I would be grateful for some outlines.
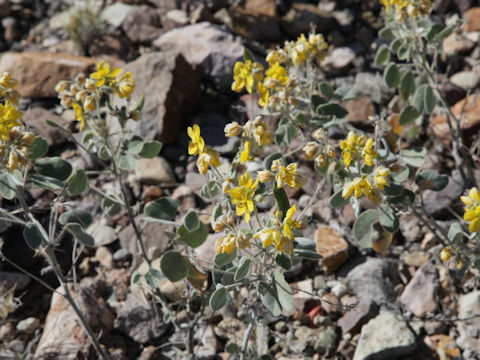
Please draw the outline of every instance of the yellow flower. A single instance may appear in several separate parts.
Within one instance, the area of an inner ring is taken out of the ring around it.
[[[265,82],[267,82],[267,80],[274,80],[276,81],[270,83],[276,84],[276,86],[272,86],[275,88],[279,86],[277,85],[285,86],[288,82],[289,79],[288,76],[286,69],[277,62],[269,65],[271,66],[265,71],[266,77]]]
[[[103,86],[106,82],[109,87],[116,81],[116,77],[122,72],[122,68],[115,68],[111,71],[109,64],[104,61],[100,61],[96,66],[97,72],[92,73],[90,76],[92,79],[96,80],[96,84],[98,87]]]
[[[269,52],[266,58],[266,60],[270,65],[276,63],[285,63],[287,60],[287,58],[284,50],[283,49],[280,49],[276,50]]]
[[[135,84],[132,78],[131,73],[132,72],[127,72],[121,76],[116,84],[115,83],[114,92],[121,98],[125,98],[130,99],[130,96],[133,92],[135,88]]]
[[[313,56],[316,56],[317,60],[320,61],[324,59],[326,57],[327,53],[328,45],[325,41],[323,35],[319,34],[310,34],[308,40],[308,41],[310,45],[310,50]]]
[[[191,140],[189,143],[188,148],[188,153],[191,155],[199,155],[203,153],[204,148],[205,144],[203,139],[200,135],[200,130],[199,126],[195,124],[193,127],[188,127],[187,129],[187,133]]]
[[[468,196],[462,196],[461,200],[465,205],[464,221],[470,222],[469,227],[469,232],[476,232],[480,230],[480,191],[475,187],[469,190]]]
[[[252,93],[255,83],[261,81],[263,78],[263,65],[255,62],[253,64],[251,60],[247,60],[245,63],[237,62],[234,67],[234,81],[232,85],[232,90],[236,92],[241,92],[244,87],[245,87],[248,93]]]
[[[79,130],[82,131],[84,126],[85,126],[85,119],[83,115],[82,107],[77,103],[73,103],[72,106],[74,110],[75,114],[75,119],[80,122]]]
[[[319,146],[318,145],[316,142],[309,142],[303,147],[302,151],[303,150],[307,159],[307,160],[311,160],[315,157]]]
[[[6,90],[11,89],[13,89],[17,86],[18,82],[16,80],[12,79],[10,73],[6,72],[4,72],[0,74],[0,86],[4,88]]]
[[[229,193],[230,191],[233,187],[233,179],[227,177],[223,183],[222,185],[222,189],[223,193]]]
[[[224,253],[231,254],[234,252],[235,248],[235,236],[232,234],[230,234],[225,237],[222,237],[217,241],[216,246],[216,253],[219,254]]]
[[[281,240],[281,235],[279,231],[275,229],[264,229],[259,232],[253,235],[253,237],[262,241],[264,247],[267,247],[275,243],[277,247]]]
[[[304,34],[302,34],[296,39],[298,40],[294,43],[293,47],[289,53],[290,56],[295,66],[303,65],[306,61],[308,52],[309,52],[310,47],[308,42]]]
[[[287,239],[291,239],[293,241],[294,237],[293,232],[293,230],[301,228],[302,224],[298,221],[293,219],[293,217],[296,211],[296,206],[292,204],[292,207],[288,209],[285,218],[283,222],[283,234]]]
[[[276,180],[276,184],[278,188],[282,188],[285,183],[291,187],[295,187],[297,190],[306,183],[305,179],[301,175],[297,173],[297,163],[290,163],[287,167],[281,166],[275,178]]]
[[[208,166],[211,165],[215,167],[217,167],[220,165],[219,154],[218,152],[212,149],[207,147],[204,152],[200,154],[199,158],[197,160],[197,165],[200,174],[205,174],[208,170]]]
[[[8,141],[10,138],[9,133],[10,129],[16,126],[20,126],[21,124],[20,120],[23,115],[23,113],[17,110],[16,107],[11,104],[7,101],[4,105],[0,103],[0,140]]]
[[[372,166],[373,164],[373,159],[377,158],[377,153],[375,149],[373,148],[374,144],[374,142],[373,138],[369,138],[366,143],[364,148],[362,154],[365,160],[365,162],[368,166]]]
[[[227,137],[231,137],[240,135],[243,129],[241,125],[236,122],[232,122],[232,123],[227,124],[224,129],[225,135]]]
[[[267,126],[265,122],[261,120],[255,120],[254,123],[255,128],[253,134],[253,136],[255,140],[260,146],[264,146],[269,144],[273,142],[273,137]]]
[[[342,193],[342,198],[349,199],[353,195],[357,198],[361,197],[363,193],[368,196],[371,201],[377,204],[381,198],[381,196],[378,190],[374,189],[373,186],[367,178],[367,175],[362,175],[362,177],[357,177],[352,181],[345,184]]]
[[[375,170],[374,177],[375,186],[379,189],[382,190],[388,185],[388,181],[387,178],[390,173],[390,169],[382,166]]]
[[[243,162],[247,162],[250,157],[251,142],[250,141],[246,141],[244,145],[244,150],[241,152],[240,157],[240,161]]]
[[[257,85],[257,91],[260,96],[259,103],[259,105],[263,107],[265,110],[268,106],[269,102],[269,92],[267,88],[262,82],[258,82]]]
[[[250,213],[254,211],[254,202],[253,198],[258,185],[258,179],[254,183],[250,174],[245,172],[239,179],[239,186],[234,188],[230,191],[230,195],[232,199],[233,204],[236,205],[236,212],[237,216],[241,216],[245,213],[245,221],[248,223],[250,220]]]

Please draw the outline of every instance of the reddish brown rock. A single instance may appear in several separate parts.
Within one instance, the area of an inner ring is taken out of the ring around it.
[[[461,128],[468,141],[469,135],[475,135],[480,128],[480,94],[476,93],[468,96],[466,99],[461,100],[451,107],[452,113],[459,119]],[[435,116],[431,122],[431,126],[435,136],[441,139],[446,143],[450,143],[451,132],[446,117],[443,113],[442,115]]]
[[[61,80],[74,78],[79,72],[89,73],[95,70],[96,60],[91,58],[62,53],[49,53],[29,52],[21,53],[10,52],[3,54],[0,60],[0,69],[9,73],[19,82],[17,89],[23,97],[39,98],[52,97],[58,96],[54,89],[55,85]]]
[[[368,299],[366,300],[362,300],[352,309],[348,311],[338,320],[337,324],[342,330],[343,334],[350,333],[352,336],[360,333],[361,327],[378,314],[378,306],[373,300]]]
[[[316,251],[323,256],[322,265],[325,272],[329,273],[334,271],[340,267],[348,258],[348,244],[337,230],[328,226],[320,226],[316,231],[315,235]]]
[[[236,3],[234,6],[237,10],[240,10],[246,14],[254,16],[267,16],[272,17],[276,16],[276,0],[247,0]]]
[[[344,103],[344,105],[348,112],[348,121],[353,122],[366,124],[370,123],[369,117],[376,114],[375,108],[369,96],[363,96],[352,100],[348,101]]]
[[[463,30],[469,32],[473,32],[480,31],[480,7],[473,7],[475,8],[471,8],[464,13],[463,16],[466,22],[463,28]]]

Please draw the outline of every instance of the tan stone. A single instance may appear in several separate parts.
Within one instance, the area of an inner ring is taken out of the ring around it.
[[[468,32],[473,32],[480,31],[480,7],[475,7],[466,11],[463,16],[466,22],[463,28],[463,30],[467,31]]]
[[[443,40],[443,52],[449,56],[468,52],[475,46],[475,42],[473,38],[469,38],[472,36],[467,36],[467,34],[459,34],[455,32]]]
[[[19,82],[17,89],[21,96],[35,98],[56,97],[57,95],[54,89],[55,85],[61,80],[69,80],[73,78],[80,72],[88,73],[93,72],[95,68],[96,60],[91,58],[63,53],[29,52],[21,53],[7,52],[0,58],[0,69],[9,73]]]
[[[348,112],[348,122],[358,122],[366,124],[370,122],[369,117],[376,114],[375,108],[369,96],[363,96],[353,100],[347,101],[343,104]]]
[[[322,263],[325,272],[329,273],[334,271],[340,267],[348,258],[348,244],[337,230],[328,226],[320,226],[316,231],[315,235],[316,251],[323,256]]]
[[[480,126],[480,93],[469,95],[466,99],[461,100],[451,107],[452,112],[460,121],[461,128],[465,135],[474,135]],[[445,142],[450,142],[451,133],[449,125],[448,125],[446,116],[443,114],[433,118],[431,125],[434,134]]]
[[[276,16],[276,0],[247,0],[234,4],[233,8],[246,14],[254,16],[267,16],[272,17]]]

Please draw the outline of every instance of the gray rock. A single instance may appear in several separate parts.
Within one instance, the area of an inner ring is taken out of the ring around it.
[[[459,334],[457,341],[457,344],[466,351],[476,354],[480,353],[480,317],[476,317],[469,320],[458,322],[457,327]],[[461,296],[460,296],[458,304],[458,317],[465,318],[475,314],[480,314],[480,291],[475,291]]]
[[[348,333],[355,335],[360,332],[362,326],[378,314],[378,305],[374,301],[370,300],[361,300],[354,308],[348,311],[338,320],[337,325],[341,328],[344,335]]]
[[[347,276],[347,286],[354,291],[358,298],[375,301],[379,304],[386,302],[395,301],[396,295],[394,288],[399,282],[397,265],[393,262],[376,258],[370,258],[364,263],[352,269]]]
[[[156,157],[151,159],[147,159],[143,158],[138,160],[137,166],[135,169],[135,177],[137,181],[144,184],[155,185],[163,184],[161,185],[172,185],[176,183],[175,176],[171,167],[167,160],[162,157]]]
[[[380,104],[388,99],[389,99],[390,95],[392,92],[386,85],[383,79],[379,74],[363,73],[358,73],[355,78],[355,82],[354,87],[356,95],[366,95],[370,97],[373,102]]]
[[[336,332],[334,327],[328,327],[326,330],[322,331],[317,335],[317,339],[314,345],[314,351],[317,352],[322,353],[326,353],[331,349],[335,348],[338,336]]]
[[[140,6],[135,6],[126,16],[122,23],[122,29],[131,41],[138,44],[149,44],[166,30],[162,29],[161,13],[159,10],[153,9],[146,5],[142,5]]]
[[[159,223],[157,222],[148,222],[143,229],[143,240],[145,248],[149,256],[155,255],[154,257],[160,256],[165,251],[169,244],[169,239],[165,234],[165,232],[173,232],[173,226]],[[134,255],[132,266],[135,268],[141,264],[141,258],[140,251],[137,246],[137,241],[133,227],[131,224],[124,228],[118,235],[121,247],[127,250]]]
[[[111,269],[114,267],[113,256],[109,248],[108,248],[104,246],[101,246],[97,248],[95,253],[95,257],[102,266],[107,269]]]
[[[186,120],[194,108],[199,98],[200,90],[200,77],[185,60],[182,55],[163,52],[155,52],[143,55],[125,66],[123,70],[132,72],[136,85],[136,90],[132,98],[133,102],[138,100],[145,93],[146,98],[140,121],[127,123],[127,127],[146,141],[157,138],[164,143],[171,144],[175,142],[179,131],[184,129]]]
[[[419,240],[422,238],[423,234],[418,218],[412,215],[402,215],[400,218],[400,230],[406,241],[410,242],[414,242]]]
[[[30,282],[31,281],[30,277],[22,273],[11,271],[0,271],[0,286],[8,290],[14,287],[18,291],[25,290]]]
[[[23,320],[19,321],[16,327],[16,328],[18,332],[22,332],[28,335],[33,334],[37,328],[38,329],[40,326],[40,320],[36,318],[32,317],[30,317]]]
[[[451,215],[447,209],[450,207],[455,211],[457,209],[459,214],[464,210],[459,199],[464,190],[464,183],[460,174],[459,170],[454,170],[449,178],[448,185],[443,190],[439,191],[425,190],[423,195],[424,199],[425,209],[429,214],[435,218],[440,218]],[[456,204],[458,205],[457,207],[453,206]]]
[[[140,301],[133,295],[129,294],[117,316],[114,323],[114,327],[123,333],[129,336],[136,341],[143,344],[153,340],[164,334],[166,329],[162,319],[158,319],[154,310],[152,309],[146,309]]]
[[[47,315],[42,336],[35,352],[34,358],[49,359],[75,360],[82,356],[87,359],[90,350],[91,342],[85,332],[76,314],[69,304],[67,300],[61,295],[54,293],[52,297],[50,309]],[[70,285],[70,290],[80,310],[84,315],[86,321],[95,333],[103,332],[107,333],[113,328],[114,316],[103,300],[89,287],[79,285],[75,289]],[[63,292],[62,288],[58,288],[57,292]]]
[[[451,82],[456,85],[467,91],[470,90],[474,89],[479,85],[480,81],[480,77],[476,72],[470,71],[462,71],[453,75],[450,79]]]
[[[201,74],[208,79],[221,91],[229,91],[233,80],[233,69],[235,62],[241,60],[243,55],[243,45],[228,31],[223,27],[205,22],[200,23],[172,30],[162,35],[153,41],[153,46],[168,51],[175,53],[181,53],[190,64],[198,67]]]
[[[64,118],[53,113],[43,108],[39,107],[34,107],[25,112],[24,117],[25,124],[30,128],[32,128],[36,135],[40,135],[46,138],[49,147],[55,146],[59,146],[67,142],[67,140],[64,134],[60,129],[52,127],[46,124],[46,120],[50,120],[65,128],[68,128],[68,122]]]
[[[119,249],[113,254],[113,260],[118,261],[124,261],[128,260],[132,258],[132,254],[126,249],[123,248]]]
[[[96,246],[108,245],[114,242],[117,238],[117,234],[115,231],[115,229],[110,226],[102,224],[100,221],[96,223],[92,224],[90,228],[89,227],[89,232],[95,240]]]
[[[383,360],[389,360],[394,358],[412,354],[416,348],[416,341],[415,336],[406,323],[398,318],[393,313],[386,311],[376,317],[363,326],[354,356],[352,360],[364,360],[368,359]]]
[[[319,333],[318,329],[314,329],[306,326],[300,326],[295,329],[295,338],[299,341],[305,344],[313,345],[318,337],[318,333]]]
[[[108,24],[118,29],[123,23],[127,17],[134,8],[134,6],[119,2],[116,2],[106,7],[103,11],[102,10],[101,19]]]
[[[425,316],[428,313],[434,313],[437,309],[437,303],[435,299],[436,291],[438,287],[438,276],[437,271],[432,262],[428,262],[418,269],[413,277],[406,287],[400,299],[401,302],[415,315],[419,317]]]

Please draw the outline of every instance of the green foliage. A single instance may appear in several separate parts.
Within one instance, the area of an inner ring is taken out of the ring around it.
[[[186,278],[189,273],[188,265],[179,251],[168,251],[161,256],[160,263],[160,269],[170,282],[177,282],[182,280]]]
[[[371,233],[373,224],[378,221],[378,215],[376,210],[370,209],[359,215],[354,224],[353,229],[354,235],[357,240],[362,247],[371,247]]]
[[[46,157],[48,158],[43,158],[37,161],[34,166],[34,170],[39,174],[48,177],[56,179],[61,181],[65,181],[71,174],[73,169],[71,164],[67,161],[62,159],[59,157]]]
[[[177,200],[170,198],[166,197],[162,197],[151,202],[146,206],[144,211],[147,216],[157,219],[168,220],[174,220],[177,210],[178,204]]]
[[[217,289],[215,291],[210,298],[209,304],[211,308],[213,311],[217,311],[224,307],[226,305],[228,292],[227,294],[227,289],[221,285],[218,285]]]

